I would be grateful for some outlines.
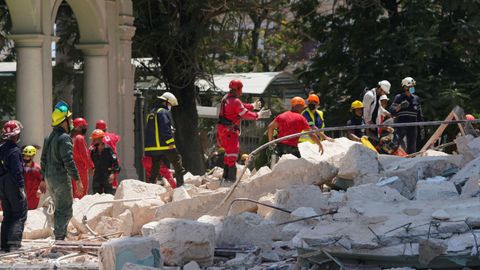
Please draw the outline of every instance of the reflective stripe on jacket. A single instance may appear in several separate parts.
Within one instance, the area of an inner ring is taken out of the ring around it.
[[[170,149],[169,145],[173,144],[173,148],[175,148],[172,125],[173,121],[171,118],[170,112],[165,108],[162,107],[152,111],[147,117],[145,132],[145,141],[144,148],[145,152],[164,151]]]

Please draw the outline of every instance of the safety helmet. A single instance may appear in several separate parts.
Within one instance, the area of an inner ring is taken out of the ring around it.
[[[305,100],[302,98],[297,96],[292,98],[290,103],[292,108],[298,105],[303,105],[301,106],[305,107]]]
[[[88,125],[87,121],[83,118],[79,117],[77,118],[75,118],[73,122],[74,128],[83,127],[87,127]]]
[[[246,161],[248,159],[249,155],[247,154],[242,154],[241,156],[241,160],[244,161]]]
[[[218,148],[217,152],[218,150],[218,153],[225,153],[225,149],[223,147],[219,147],[221,148]]]
[[[178,106],[178,102],[177,98],[173,94],[169,92],[166,92],[159,97],[158,98],[166,101],[172,106]]]
[[[382,95],[381,97],[380,95],[379,101],[385,100],[389,100],[388,96],[386,95]]]
[[[466,120],[472,121],[470,120],[475,120],[475,118],[472,114],[468,114],[466,115],[465,116]]]
[[[19,121],[15,120],[10,120],[5,123],[2,129],[2,137],[3,139],[7,139],[11,137],[15,136],[21,133],[21,129],[23,129],[23,127],[21,123]]]
[[[411,77],[406,77],[402,80],[401,84],[403,88],[403,86],[409,87],[412,87],[416,85],[416,84],[415,80]]]
[[[57,126],[64,122],[66,119],[72,116],[72,114],[69,109],[69,105],[65,102],[61,101],[57,103],[51,116],[52,118],[52,126]]]
[[[37,151],[37,150],[34,146],[30,145],[29,145],[25,147],[24,148],[22,152],[23,155],[25,156],[32,157],[36,155]]]
[[[95,128],[98,129],[102,130],[102,131],[107,129],[107,123],[103,120],[98,120],[96,123],[96,124]]]
[[[390,92],[391,85],[389,81],[385,80],[381,80],[383,81],[378,82],[378,84],[383,90],[386,94],[389,94]]]
[[[234,79],[236,80],[231,80],[229,84],[229,89],[234,90],[237,96],[240,96],[242,94],[243,84],[240,80],[238,80]]]
[[[320,97],[319,99],[318,95],[314,94],[310,94],[308,97],[307,101],[309,102],[307,103],[313,103],[320,104]]]
[[[363,109],[364,107],[363,103],[361,101],[357,100],[353,101],[355,102],[352,102],[351,106],[351,110],[359,109]]]
[[[91,137],[92,141],[93,140],[101,138],[103,138],[105,135],[104,131],[100,129],[96,129],[92,132]]]

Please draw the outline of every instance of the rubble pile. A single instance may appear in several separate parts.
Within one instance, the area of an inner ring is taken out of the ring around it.
[[[480,150],[478,138],[463,137],[457,139],[459,154],[452,155],[430,150],[414,158],[380,155],[357,143],[344,138],[324,142],[324,155],[319,155],[317,146],[307,143],[299,144],[302,158],[284,154],[273,168],[263,167],[256,171],[247,171],[226,202],[220,204],[232,188],[221,183],[222,168],[216,168],[203,176],[185,175],[185,186],[173,189],[134,180],[122,180],[115,195],[90,195],[74,202],[74,216],[71,222],[70,233],[79,237],[93,234],[90,229],[98,235],[116,235],[130,236],[107,242],[99,249],[99,265],[103,269],[150,269],[147,267],[175,267],[182,266],[186,269],[218,269],[237,268],[241,269],[292,268],[303,251],[322,250],[334,253],[391,256],[419,256],[426,265],[440,255],[478,255],[477,240],[480,235]],[[51,236],[52,221],[45,209],[29,210],[24,239],[41,239]],[[248,201],[233,201],[239,198],[247,198],[263,205]],[[243,168],[239,168],[239,177]]]

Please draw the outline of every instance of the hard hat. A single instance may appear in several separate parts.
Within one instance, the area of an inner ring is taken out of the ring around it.
[[[390,92],[391,85],[389,81],[385,80],[381,80],[383,81],[378,82],[378,84],[383,90],[386,94],[389,94]]]
[[[21,129],[23,128],[22,124],[19,121],[15,120],[10,120],[5,123],[2,129],[2,137],[3,139],[7,139],[11,137],[15,136],[21,133]]]
[[[221,147],[218,149],[218,153],[225,153],[225,149]]]
[[[104,131],[100,129],[96,129],[92,132],[91,137],[92,141],[93,140],[101,138],[103,138],[105,135]]]
[[[237,96],[240,96],[242,94],[243,84],[240,80],[231,80],[229,84],[229,89],[234,90]]]
[[[166,92],[159,97],[158,98],[166,101],[172,106],[178,106],[178,102],[177,98],[173,94],[169,92]]]
[[[310,94],[308,97],[307,101],[310,103],[313,103],[320,104],[320,97],[319,99],[318,95],[314,94]]]
[[[389,100],[388,96],[386,95],[382,95],[381,97],[380,95],[379,101],[385,100]]]
[[[102,130],[102,131],[107,129],[107,123],[103,120],[98,120],[96,123],[96,124],[95,128],[98,129]]]
[[[468,114],[466,115],[465,116],[466,120],[471,120],[469,121],[474,120],[475,120],[475,118],[472,114]]]
[[[64,122],[66,119],[72,116],[72,114],[69,109],[69,107],[67,103],[63,101],[61,101],[56,104],[56,105],[53,112],[52,113],[52,126],[57,126]]]
[[[411,77],[406,77],[402,80],[401,84],[403,88],[403,86],[410,87],[415,86],[416,84],[415,80]]]
[[[75,118],[73,122],[74,128],[83,127],[87,127],[88,125],[87,121],[83,118],[79,117],[77,118]]]
[[[353,101],[355,102],[352,102],[351,106],[351,110],[359,109],[363,109],[364,107],[363,103],[361,101],[357,100]]]
[[[22,153],[25,156],[32,157],[36,155],[37,151],[37,149],[33,146],[31,145],[26,146],[23,150]]]
[[[249,155],[247,154],[242,154],[241,159],[242,161],[246,161],[248,159]]]
[[[292,108],[298,105],[303,105],[301,106],[305,107],[305,100],[303,98],[299,97],[293,97],[291,100],[291,106]]]

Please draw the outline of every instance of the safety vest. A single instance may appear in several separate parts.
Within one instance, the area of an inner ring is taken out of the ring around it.
[[[165,109],[160,107],[155,113],[151,113],[147,115],[146,125],[145,144],[145,152],[155,151],[170,150],[169,144],[174,143],[174,138],[164,141],[161,140],[158,122],[158,113]],[[173,146],[174,149],[177,146],[173,145]]]
[[[308,121],[309,126],[316,126],[315,119],[315,115],[318,115],[321,121],[321,127],[316,127],[319,128],[323,128],[325,127],[324,120],[324,116],[323,111],[317,110],[313,111],[313,112],[308,108],[302,112],[302,114],[305,118],[304,113],[307,112],[310,119],[307,118],[307,123]],[[300,137],[299,142],[307,142],[314,143],[308,135],[304,135]]]

